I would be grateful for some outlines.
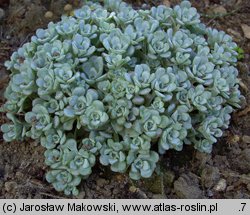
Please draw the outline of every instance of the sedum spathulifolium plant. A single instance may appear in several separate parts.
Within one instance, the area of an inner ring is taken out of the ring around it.
[[[135,10],[129,5],[119,0],[104,0],[104,5],[97,3],[87,3],[80,9],[75,10],[73,16],[63,16],[61,22],[49,24],[47,29],[38,29],[30,42],[25,44],[13,54],[10,61],[6,62],[6,66],[11,72],[10,81],[5,93],[6,101],[3,108],[11,122],[1,126],[5,141],[22,140],[26,137],[39,140],[42,146],[46,148],[45,154],[45,163],[51,168],[46,177],[47,181],[53,184],[56,190],[75,195],[79,192],[77,188],[81,181],[89,176],[96,161],[116,172],[123,173],[127,172],[132,179],[149,178],[154,171],[160,155],[171,149],[181,151],[186,143],[200,151],[210,153],[213,145],[229,125],[230,115],[235,108],[239,108],[241,98],[237,76],[237,46],[230,36],[221,31],[205,27],[200,21],[200,17],[195,8],[192,8],[189,1],[184,1],[172,9],[165,6],[154,7],[150,10]]]

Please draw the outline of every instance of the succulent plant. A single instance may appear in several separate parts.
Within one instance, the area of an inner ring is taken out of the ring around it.
[[[109,165],[111,166],[111,170],[115,172],[119,172],[122,173],[126,171],[126,155],[123,151],[124,145],[123,147],[123,143],[118,142],[114,142],[112,139],[108,139],[107,144],[101,149],[100,154],[101,154],[100,159],[101,164],[105,165]]]
[[[200,16],[196,9],[192,7],[189,1],[183,1],[172,9],[163,5],[147,10],[136,10],[120,0],[104,0],[104,4],[86,1],[83,7],[74,11],[70,16],[64,15],[59,23],[49,23],[48,29],[38,29],[30,41],[17,50],[6,63],[7,69],[11,71],[10,81],[5,93],[6,102],[2,108],[11,122],[2,125],[3,137],[6,141],[22,140],[26,137],[37,139],[46,150],[44,154],[46,163],[50,169],[46,176],[47,181],[53,185],[57,191],[62,191],[67,195],[78,195],[77,185],[90,175],[97,160],[104,166],[110,166],[112,171],[122,173],[129,172],[129,176],[134,180],[151,177],[162,154],[171,149],[181,151],[186,144],[191,144],[196,149],[202,152],[211,153],[212,147],[223,134],[223,130],[228,128],[231,113],[240,106],[242,98],[239,88],[238,72],[236,66],[238,54],[236,50],[237,46],[225,32],[210,28],[200,23]]]
[[[43,106],[38,104],[39,105],[37,105],[33,107],[31,112],[27,112],[25,115],[25,121],[30,124],[31,127],[30,131],[28,131],[26,135],[31,137],[35,139],[41,136],[43,132],[45,132],[51,129],[53,125],[51,117],[47,109]]]
[[[1,129],[4,134],[3,133],[3,137],[6,142],[10,142],[16,140],[22,140],[25,135],[26,129],[25,131],[25,127],[22,122],[21,122],[15,117],[16,116],[10,113],[7,113],[7,115],[8,119],[12,121],[12,123],[8,123],[1,125]]]
[[[71,174],[66,170],[55,169],[50,171],[46,174],[46,178],[49,183],[53,183],[52,184],[57,191],[64,191],[64,194],[68,195],[72,194],[74,195],[78,195],[79,193],[78,189],[75,187],[79,185],[81,181],[81,177],[79,176],[74,176]]]
[[[146,178],[152,177],[151,176],[156,166],[156,163],[159,159],[159,154],[153,151],[151,151],[147,154],[139,154],[138,156],[131,165],[131,169],[130,170],[129,175],[132,179],[137,180],[141,178],[141,177]]]
[[[159,142],[159,151],[162,155],[166,150],[173,149],[174,149],[178,151],[181,151],[183,147],[184,141],[187,135],[187,129],[186,129],[179,123],[173,123],[167,128],[163,131],[161,138]]]
[[[105,125],[107,122],[109,118],[108,114],[105,112],[103,103],[101,101],[97,100],[96,100],[87,108],[84,115],[79,118],[81,118],[81,122],[83,126],[87,126],[90,130],[94,130],[99,128]]]
[[[62,130],[58,129],[52,129],[45,132],[45,136],[40,138],[41,144],[41,145],[47,149],[52,149],[56,148],[59,144],[61,145],[65,143],[66,139],[66,136]]]

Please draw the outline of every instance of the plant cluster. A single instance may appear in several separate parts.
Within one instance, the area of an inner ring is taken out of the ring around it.
[[[110,166],[112,171],[122,173],[128,171],[131,179],[149,178],[155,170],[159,155],[170,149],[181,151],[184,144],[189,144],[201,152],[210,153],[213,145],[229,125],[230,115],[234,109],[239,107],[241,97],[238,84],[236,64],[238,55],[237,46],[226,33],[205,26],[200,21],[200,17],[196,9],[192,7],[189,1],[184,1],[172,9],[163,5],[147,10],[135,10],[129,5],[119,0],[104,0],[104,6],[98,3],[87,3],[80,9],[75,10],[73,16],[63,16],[61,22],[49,24],[47,29],[38,29],[30,42],[25,44],[14,53],[6,65],[11,72],[10,81],[5,93],[6,101],[3,108],[11,122],[1,126],[6,141],[22,140],[26,137],[39,140],[45,148],[45,162],[51,168],[46,176],[47,181],[53,184],[56,190],[69,194],[77,195],[79,191],[76,187],[80,184],[81,180],[89,176],[97,160],[104,166]]]

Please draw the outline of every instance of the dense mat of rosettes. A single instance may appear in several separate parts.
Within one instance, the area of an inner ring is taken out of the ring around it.
[[[181,151],[184,144],[191,144],[200,151],[210,153],[213,145],[222,134],[222,130],[228,127],[231,113],[235,107],[238,109],[241,97],[238,87],[237,71],[235,67],[237,60],[236,44],[232,42],[232,38],[223,32],[200,25],[199,15],[187,0],[172,9],[164,6],[154,7],[150,10],[133,10],[132,7],[118,0],[104,0],[104,7],[97,3],[86,3],[84,7],[75,11],[73,16],[63,16],[59,23],[49,23],[48,29],[38,29],[34,37],[15,52],[6,66],[12,72],[10,82],[5,94],[7,100],[3,108],[12,123],[1,125],[5,141],[21,140],[25,137],[37,138],[46,149],[45,162],[51,169],[46,176],[48,182],[52,183],[56,190],[69,194],[78,195],[77,185],[85,178],[91,174],[91,170],[98,158],[102,165],[109,165],[113,171],[123,173],[128,171],[131,179],[149,178],[155,170],[159,155],[170,149]]]

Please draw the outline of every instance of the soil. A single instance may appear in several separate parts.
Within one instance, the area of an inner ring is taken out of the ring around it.
[[[244,24],[250,26],[250,9],[249,0],[207,0],[199,1],[191,0],[193,4],[202,15],[203,22],[210,26],[225,31],[230,34],[244,51],[244,58],[238,64],[241,90],[246,99],[241,109],[234,113],[229,129],[225,131],[224,135],[214,147],[211,155],[200,153],[190,147],[186,146],[182,152],[169,151],[162,157],[159,170],[160,175],[155,175],[152,179],[135,182],[129,179],[127,175],[114,173],[102,166],[96,165],[91,176],[80,185],[80,194],[77,198],[250,198],[250,96],[249,92],[250,86],[250,43],[249,32],[244,32],[241,26]],[[68,3],[75,8],[80,7],[81,1],[77,0],[1,0],[0,7],[0,103],[4,103],[3,93],[8,81],[8,73],[3,64],[17,48],[29,40],[37,28],[44,27],[51,21],[58,21],[64,12],[64,6]],[[0,198],[71,198],[55,191],[51,185],[47,183],[44,176],[47,169],[43,155],[44,149],[37,143],[32,141],[5,143],[0,133]],[[148,7],[162,3],[173,6],[181,1],[175,0],[132,0],[134,7]],[[0,115],[0,125],[6,121],[5,114]],[[47,12],[51,11],[53,16]]]

